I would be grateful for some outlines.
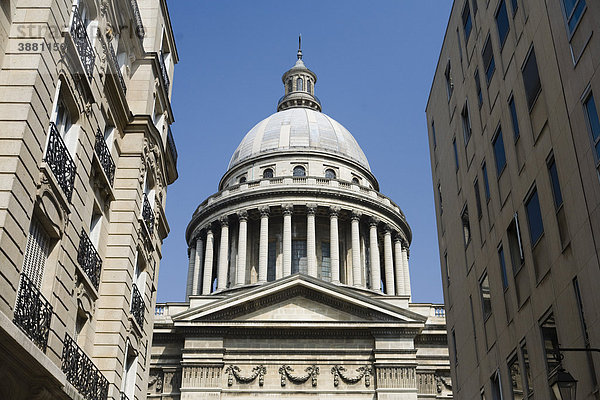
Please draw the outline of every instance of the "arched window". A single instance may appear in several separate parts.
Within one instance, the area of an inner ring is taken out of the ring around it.
[[[297,81],[296,85],[296,89],[297,91],[301,91],[304,90],[303,84],[304,82],[302,78],[298,78]]]
[[[287,87],[288,93],[292,92],[293,90],[293,83],[292,79],[289,79],[287,82]]]
[[[304,167],[302,166],[295,166],[293,170],[293,176],[301,177],[306,176],[306,171]]]
[[[332,169],[326,169],[325,172],[325,178],[330,179],[336,179],[336,174],[334,170]]]
[[[239,177],[239,182],[240,184],[246,182],[247,180],[248,179],[244,176],[243,175],[240,179]]]
[[[263,172],[263,178],[273,178],[274,174],[273,169],[270,168],[266,168]]]
[[[360,182],[358,178],[357,177],[353,177],[352,179],[352,183],[355,184],[360,184]]]
[[[312,94],[312,84],[311,80],[307,80],[307,92]]]

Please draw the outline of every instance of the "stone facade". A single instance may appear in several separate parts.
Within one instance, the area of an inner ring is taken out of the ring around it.
[[[156,309],[148,399],[195,399],[306,398],[384,399],[452,398],[444,312],[440,305],[410,303],[409,250],[412,232],[401,209],[382,193],[362,151],[351,134],[336,121],[320,112],[321,104],[314,94],[315,73],[305,67],[300,50],[295,66],[282,76],[286,92],[278,104],[278,111],[255,126],[241,142],[219,184],[219,191],[200,204],[185,233],[190,252],[186,302],[159,304]]]
[[[600,5],[596,1],[530,0],[454,1],[427,107],[431,161],[437,215],[439,244],[455,394],[462,399],[501,398],[553,398],[549,382],[561,366],[577,380],[577,399],[598,398],[598,359],[585,351],[562,351],[558,348],[600,348],[599,294],[595,284],[600,278],[598,243],[600,193],[598,175],[600,80],[598,73],[600,16]]]
[[[72,398],[95,399],[144,398],[148,379],[148,361],[161,243],[170,230],[165,217],[166,187],[177,178],[177,155],[170,129],[173,118],[170,102],[170,84],[178,58],[165,0],[123,0],[119,1],[9,0],[0,5],[0,261],[0,399]]]

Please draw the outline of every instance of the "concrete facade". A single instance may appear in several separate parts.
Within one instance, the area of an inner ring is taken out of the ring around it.
[[[553,398],[549,383],[560,365],[577,380],[577,399],[598,398],[598,356],[584,351],[563,351],[558,355],[559,348],[600,348],[599,293],[595,284],[600,278],[598,231],[600,196],[598,138],[598,109],[600,94],[599,58],[600,5],[593,1],[531,0],[466,0],[454,2],[427,105],[427,118],[442,272],[455,396],[462,399]]]
[[[11,0],[2,2],[0,9],[0,382],[0,399],[144,399],[148,377],[148,357],[162,241],[170,229],[165,217],[166,187],[177,178],[177,155],[169,125],[174,121],[170,103],[170,84],[178,58],[165,0],[115,1]]]
[[[159,304],[156,309],[148,399],[242,399],[259,398],[288,399],[391,399],[452,398],[444,313],[440,305],[410,303],[409,248],[413,234],[400,207],[379,191],[379,185],[360,146],[343,126],[321,112],[321,103],[315,95],[316,74],[305,67],[300,50],[296,64],[282,76],[285,91],[276,112],[259,123],[244,137],[218,187],[219,191],[201,203],[194,213],[186,231],[189,256],[186,302]]]

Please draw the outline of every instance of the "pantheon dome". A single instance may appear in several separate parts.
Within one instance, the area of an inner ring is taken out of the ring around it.
[[[452,398],[443,305],[412,303],[409,267],[411,229],[399,205],[379,191],[379,185],[358,142],[344,126],[323,112],[321,103],[315,94],[317,75],[305,66],[300,49],[295,65],[281,76],[285,94],[278,100],[276,112],[256,124],[241,139],[218,186],[218,191],[200,203],[186,229],[189,260],[185,303],[157,304],[151,373],[162,386],[149,388],[149,399],[168,392],[170,398],[193,399],[307,398],[386,399]],[[167,377],[177,384],[165,387]]]

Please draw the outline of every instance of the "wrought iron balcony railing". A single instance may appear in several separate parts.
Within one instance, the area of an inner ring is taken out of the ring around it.
[[[136,26],[136,32],[137,36],[141,39],[143,39],[145,35],[145,30],[143,26],[141,15],[137,2],[137,0],[130,0],[131,5],[134,11],[134,18]]]
[[[145,311],[145,305],[141,294],[136,284],[133,284],[132,287],[131,313],[140,327],[143,328],[144,315]]]
[[[86,400],[106,400],[108,393],[108,381],[85,353],[67,333],[65,337],[62,358],[62,370],[68,380]]]
[[[170,152],[174,161],[175,167],[177,164],[177,159],[178,155],[174,139],[172,133],[171,128],[169,125],[167,132],[167,141],[168,149]]]
[[[118,61],[117,56],[113,47],[109,42],[107,46],[110,59],[114,69],[115,69],[119,82],[120,85],[123,91],[123,93],[126,93],[127,89],[124,78],[121,71]]]
[[[85,231],[82,229],[80,236],[80,242],[78,252],[77,260],[80,266],[87,275],[97,291],[99,288],[102,261],[97,251]]]
[[[146,224],[147,228],[151,235],[153,233],[154,223],[154,212],[149,202],[147,194],[144,193],[143,200],[142,217],[144,221]]]
[[[86,31],[86,27],[81,18],[77,5],[74,5],[71,20],[70,29],[70,33],[73,39],[85,72],[89,79],[91,79],[93,74],[93,68],[95,60],[95,54],[90,40]]]
[[[166,90],[168,91],[170,85],[170,81],[168,76],[168,72],[164,61],[164,54],[161,50],[158,54],[158,57],[160,69],[161,74],[165,84]]]
[[[65,194],[69,202],[71,201],[75,177],[76,169],[74,162],[70,155],[64,142],[59,133],[55,124],[51,121],[49,131],[49,136],[48,143],[44,160],[48,164],[60,186]]]
[[[34,284],[25,274],[21,274],[19,289],[15,306],[13,322],[43,351],[46,350],[53,309],[49,302],[45,298]]]
[[[95,145],[95,150],[96,154],[105,173],[109,180],[110,185],[112,186],[114,181],[115,168],[115,164],[108,147],[104,139],[102,132],[98,129],[96,134]]]
[[[129,400],[129,398],[124,392],[120,392],[120,400]]]

